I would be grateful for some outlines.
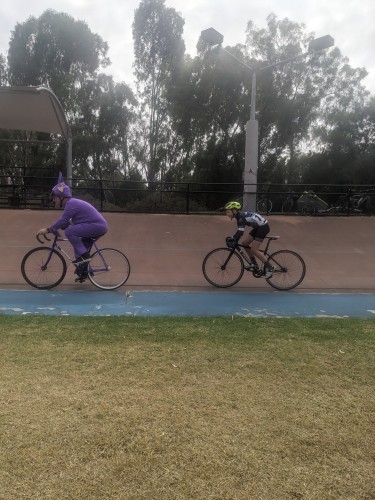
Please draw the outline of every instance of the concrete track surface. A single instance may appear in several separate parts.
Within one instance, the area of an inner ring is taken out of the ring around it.
[[[209,291],[214,289],[206,281],[202,273],[202,262],[206,254],[215,247],[224,246],[225,237],[235,233],[235,224],[224,215],[174,215],[106,213],[110,228],[109,233],[99,241],[101,247],[112,246],[121,250],[127,255],[131,265],[131,276],[122,290],[145,291]],[[268,216],[272,235],[279,235],[280,239],[272,243],[271,250],[288,249],[298,252],[306,262],[307,270],[305,279],[297,289],[288,293],[371,293],[375,292],[375,247],[374,243],[375,227],[375,217]],[[20,270],[20,264],[24,255],[32,248],[40,245],[35,238],[36,231],[51,224],[59,215],[59,211],[5,210],[0,211],[1,241],[0,288],[32,290],[23,280]],[[236,292],[272,292],[271,288],[264,279],[255,279],[250,273],[246,273],[239,284],[225,291]],[[59,286],[58,290],[93,290],[93,285],[88,282],[78,285],[74,283],[73,266],[70,265],[64,282]],[[71,253],[70,246],[66,242],[66,249]]]

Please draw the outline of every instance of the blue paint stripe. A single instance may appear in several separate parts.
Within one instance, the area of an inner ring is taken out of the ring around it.
[[[230,316],[263,317],[349,317],[375,318],[375,294],[317,294],[277,292],[265,293],[252,293],[220,291],[196,292],[149,292],[137,291],[133,292],[113,291],[38,291],[0,290],[0,314],[31,315],[113,316]]]

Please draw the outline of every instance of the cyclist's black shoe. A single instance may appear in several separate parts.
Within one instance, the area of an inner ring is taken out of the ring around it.
[[[247,271],[252,271],[259,272],[260,270],[258,266],[258,265],[251,264],[243,267]]]
[[[89,252],[86,252],[76,259],[72,261],[72,263],[77,265],[87,262],[89,262],[91,259]]]
[[[83,263],[76,265],[76,269],[74,270],[74,274],[80,275],[83,274],[87,274],[88,264],[88,262],[84,263]]]
[[[75,282],[83,283],[86,279],[87,279],[88,275],[87,273],[81,273],[83,274],[79,274],[77,278],[76,277]]]
[[[263,272],[263,276],[267,278],[272,276],[274,271],[274,267],[272,266],[269,267],[265,266]]]

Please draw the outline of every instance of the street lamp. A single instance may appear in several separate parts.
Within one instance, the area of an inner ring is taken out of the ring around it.
[[[330,47],[334,45],[334,39],[329,35],[324,36],[313,40],[309,44],[307,52],[257,69],[252,68],[225,49],[221,45],[225,37],[213,28],[209,28],[201,32],[201,39],[211,46],[217,46],[232,58],[251,71],[252,75],[251,89],[250,118],[246,125],[245,158],[245,164],[243,174],[244,187],[243,198],[243,209],[251,211],[256,211],[257,174],[258,166],[258,142],[259,132],[258,121],[256,118],[256,78],[257,74],[265,70],[270,69],[308,55],[315,51],[319,51]]]

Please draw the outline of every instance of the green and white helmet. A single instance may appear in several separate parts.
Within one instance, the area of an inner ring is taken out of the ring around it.
[[[240,210],[241,208],[241,204],[239,202],[235,201],[231,201],[227,203],[224,208],[226,209],[224,210],[228,210],[235,209]]]

